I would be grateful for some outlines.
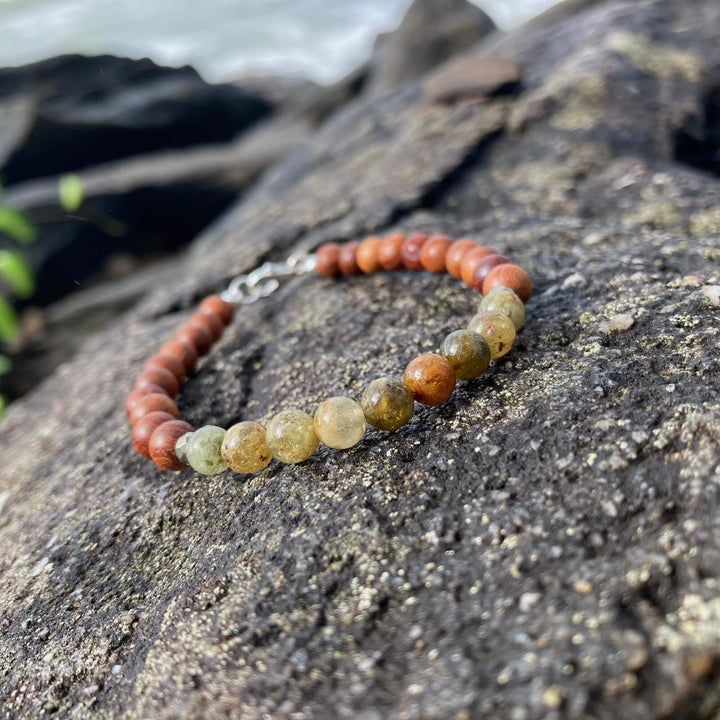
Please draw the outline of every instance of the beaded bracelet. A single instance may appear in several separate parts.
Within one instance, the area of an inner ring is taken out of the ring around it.
[[[386,432],[400,428],[412,418],[415,402],[435,406],[449,399],[458,381],[476,378],[488,368],[490,361],[508,353],[525,318],[524,305],[532,291],[530,276],[506,257],[469,239],[453,241],[447,236],[397,235],[374,237],[340,246],[331,242],[320,247],[314,255],[293,255],[284,263],[266,263],[250,273],[235,278],[221,295],[207,296],[187,322],[146,363],[126,401],[125,408],[133,429],[133,445],[139,454],[152,460],[162,470],[180,470],[189,465],[200,474],[213,475],[230,468],[243,474],[261,471],[274,458],[283,463],[299,463],[309,458],[321,442],[334,449],[347,449],[360,442],[368,423]],[[313,417],[297,409],[286,409],[273,416],[266,427],[254,421],[239,422],[227,430],[210,424],[196,429],[180,419],[174,398],[183,380],[193,371],[200,356],[206,354],[233,318],[236,306],[252,303],[275,292],[281,279],[315,272],[323,278],[402,270],[425,270],[435,273],[447,272],[484,294],[478,311],[466,328],[451,332],[443,341],[439,353],[425,353],[414,358],[406,367],[402,379],[382,376],[366,385],[360,402],[345,396],[331,397],[320,404]]]

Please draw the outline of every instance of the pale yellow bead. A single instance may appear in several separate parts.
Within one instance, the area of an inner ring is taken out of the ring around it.
[[[468,325],[468,329],[482,336],[489,346],[492,359],[496,359],[503,356],[511,349],[515,339],[515,327],[513,322],[507,315],[493,312],[483,312],[473,317]]]
[[[231,426],[225,434],[221,449],[222,456],[232,470],[241,473],[255,473],[267,466],[272,459],[272,455],[266,441],[266,430],[260,423],[249,421],[244,421]]]
[[[478,312],[497,312],[507,315],[513,321],[516,331],[522,327],[525,321],[525,307],[523,302],[513,290],[504,286],[499,286],[492,289],[483,299],[480,303]]]
[[[300,410],[288,409],[280,412],[271,419],[266,428],[266,441],[273,456],[282,463],[300,463],[309,458],[315,451],[319,443],[318,437],[315,433],[313,418]]]
[[[337,449],[346,449],[358,443],[363,436],[366,424],[364,414],[360,405],[349,397],[337,396],[325,400],[318,408],[315,414],[314,421],[315,432],[321,442],[329,447]]]

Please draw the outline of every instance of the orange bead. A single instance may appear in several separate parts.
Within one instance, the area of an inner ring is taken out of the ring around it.
[[[175,417],[179,417],[179,412],[176,404],[169,396],[163,393],[151,393],[144,396],[133,408],[129,416],[130,420],[133,425],[137,423],[143,416],[151,412],[160,411],[169,413]]]
[[[194,348],[198,355],[203,355],[209,350],[213,343],[213,338],[212,334],[208,328],[196,325],[192,326],[187,324],[178,329],[174,339],[189,345]]]
[[[179,438],[189,432],[193,432],[194,428],[188,423],[180,420],[162,422],[152,433],[148,445],[149,457],[163,470],[180,470],[187,466],[176,457],[175,446]]]
[[[176,376],[166,368],[158,366],[152,366],[144,369],[136,379],[135,388],[141,388],[152,385],[158,386],[164,390],[169,396],[173,396],[178,392],[180,384]]]
[[[401,256],[405,267],[414,270],[422,270],[423,266],[420,258],[423,246],[428,239],[428,236],[424,234],[416,234],[406,238],[401,247]]]
[[[198,307],[198,312],[205,313],[218,316],[224,325],[228,325],[232,320],[234,316],[234,309],[233,305],[222,299],[221,295],[212,295],[205,298]]]
[[[190,327],[204,327],[208,329],[212,336],[212,342],[214,342],[220,338],[224,331],[225,325],[217,315],[199,312],[195,312],[188,320],[186,325]]]
[[[381,242],[381,238],[372,236],[365,239],[359,244],[356,255],[356,261],[361,271],[366,274],[370,274],[378,272],[381,268],[378,257],[379,246]]]
[[[163,367],[173,373],[177,378],[179,382],[183,381],[187,374],[184,363],[176,357],[172,355],[158,354],[148,359],[144,366],[146,369],[154,366]]]
[[[318,248],[316,252],[316,272],[323,277],[334,277],[340,273],[338,262],[340,250],[340,246],[335,243],[326,243]]]
[[[467,251],[462,258],[460,270],[460,276],[465,283],[472,286],[474,272],[476,267],[483,258],[494,253],[492,249],[482,246],[478,246]]]
[[[179,359],[184,365],[187,375],[193,371],[198,359],[198,354],[194,347],[186,343],[181,342],[177,340],[172,340],[165,343],[158,352],[158,355],[170,355]]]
[[[438,235],[430,237],[424,244],[421,250],[420,260],[425,270],[434,273],[443,273],[446,269],[446,255],[449,248],[452,243],[452,239],[447,236]]]
[[[165,389],[156,385],[146,385],[142,387],[133,389],[126,399],[125,406],[126,413],[129,419],[130,418],[133,410],[141,401],[146,395],[154,393],[167,394]]]
[[[461,239],[452,243],[447,252],[445,260],[448,273],[454,277],[461,278],[461,264],[464,254],[473,248],[477,246],[477,243],[469,239]]]
[[[395,271],[403,268],[404,265],[401,254],[401,247],[406,237],[401,234],[395,234],[381,239],[378,251],[378,260],[383,270],[390,271]]]
[[[132,435],[133,444],[137,452],[143,456],[149,458],[149,444],[150,438],[154,431],[164,422],[177,420],[174,416],[166,412],[157,411],[148,413],[144,416],[135,424]]]
[[[351,242],[341,247],[338,258],[338,266],[341,273],[345,275],[357,275],[361,273],[358,265],[356,256],[359,243],[355,242]]]
[[[440,355],[432,353],[427,353],[418,356],[409,363],[405,370],[403,380],[417,402],[427,405],[439,405],[452,395],[456,384],[456,377],[452,366],[447,359]]]
[[[531,295],[532,291],[532,284],[531,279],[527,272],[518,266],[513,264],[501,264],[492,269],[485,279],[483,285],[483,294],[486,295],[494,288],[500,286],[508,287],[514,291],[523,302],[527,302]]]

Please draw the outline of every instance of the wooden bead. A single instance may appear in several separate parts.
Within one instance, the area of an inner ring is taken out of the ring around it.
[[[212,342],[216,341],[220,338],[224,331],[225,325],[218,315],[199,312],[195,312],[188,320],[186,325],[192,327],[204,327],[208,329],[212,336]]]
[[[135,388],[141,388],[152,385],[161,387],[172,398],[179,390],[180,384],[176,376],[166,368],[158,366],[152,366],[144,369],[136,379]]]
[[[420,260],[424,269],[433,273],[443,273],[446,269],[446,254],[452,242],[451,237],[439,235],[430,237],[423,245],[420,256]]]
[[[147,394],[158,393],[167,395],[167,392],[159,386],[149,385],[133,389],[126,398],[125,407],[126,413],[129,419],[132,412],[137,405]]]
[[[196,325],[192,326],[187,324],[178,329],[174,339],[189,345],[200,355],[204,355],[209,350],[213,343],[213,339],[212,334],[208,328]]]
[[[512,264],[504,264],[496,267],[491,271],[485,279],[483,285],[483,293],[488,294],[493,288],[501,286],[511,288],[523,302],[527,302],[532,293],[532,284],[530,276],[523,269],[516,265]]]
[[[149,456],[160,469],[176,471],[183,469],[187,465],[178,459],[175,453],[175,446],[178,439],[187,433],[193,431],[193,427],[186,422],[179,420],[173,420],[161,423],[152,433],[148,445]]]
[[[157,355],[170,355],[179,359],[184,365],[187,374],[190,374],[194,369],[198,359],[198,354],[196,350],[192,345],[176,340],[170,340],[160,347]]]
[[[485,257],[494,253],[491,249],[483,246],[478,246],[467,251],[462,258],[460,270],[460,277],[468,285],[472,286],[473,279],[475,268]]]
[[[427,405],[439,405],[451,396],[456,384],[456,378],[453,368],[447,359],[434,353],[428,353],[417,356],[409,363],[405,370],[403,380],[417,402]]]
[[[370,274],[378,272],[381,268],[378,257],[379,246],[381,242],[381,238],[377,237],[368,237],[360,243],[357,250],[356,259],[359,269],[366,274]]]
[[[447,272],[454,277],[461,278],[461,264],[464,254],[478,245],[475,241],[468,239],[460,239],[451,244],[447,251],[445,260]]]
[[[471,286],[480,292],[483,292],[482,288],[485,279],[494,268],[500,265],[510,263],[510,259],[500,254],[491,254],[482,259],[476,266],[474,270]]]
[[[198,307],[198,312],[202,313],[206,313],[218,316],[224,325],[228,325],[233,319],[235,310],[233,305],[224,300],[220,295],[212,295],[205,298]]]
[[[148,458],[150,457],[149,448],[149,442],[153,433],[162,423],[177,420],[174,416],[166,412],[158,411],[149,413],[143,417],[135,424],[132,435],[133,444],[137,452],[141,455]]]
[[[406,238],[401,247],[401,256],[405,267],[414,270],[422,270],[423,266],[420,258],[423,246],[428,239],[428,236],[424,234],[416,234]]]
[[[341,273],[345,275],[357,275],[361,273],[358,265],[356,256],[359,243],[355,242],[351,242],[341,247],[338,258],[338,266]]]
[[[176,404],[169,396],[164,393],[151,393],[142,397],[138,403],[133,407],[129,415],[130,421],[134,425],[145,415],[157,411],[167,412],[175,417],[179,417],[179,412]]]
[[[185,379],[187,372],[184,363],[173,355],[167,355],[158,353],[147,360],[144,366],[146,369],[155,366],[162,367],[169,370],[171,372],[176,376],[179,382],[181,382]]]
[[[395,271],[403,268],[404,265],[401,254],[401,247],[406,237],[401,234],[394,234],[381,240],[378,250],[378,260],[383,270],[390,271]]]
[[[340,246],[335,243],[326,243],[318,248],[316,252],[316,272],[323,277],[336,277],[340,272],[338,263],[340,251]]]

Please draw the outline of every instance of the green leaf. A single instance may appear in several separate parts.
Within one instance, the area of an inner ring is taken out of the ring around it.
[[[0,394],[0,419],[1,419],[6,409],[8,404],[8,400],[7,399],[4,395]]]
[[[2,206],[0,209],[0,232],[5,233],[17,241],[23,244],[27,244],[31,243],[36,239],[37,231],[32,222],[21,212],[7,206]]]
[[[59,180],[59,198],[62,208],[68,212],[74,212],[78,210],[82,204],[84,197],[84,187],[82,181],[79,176],[73,173],[68,173],[61,176]]]
[[[19,330],[19,324],[17,316],[13,308],[4,297],[0,296],[0,341],[10,342],[17,337]]]
[[[22,255],[15,251],[11,250],[0,250],[0,276],[6,280],[18,297],[23,298],[28,298],[32,296],[35,290],[35,285],[32,270]]]
[[[0,354],[0,376],[7,374],[10,370],[12,366],[10,359],[7,356]]]

